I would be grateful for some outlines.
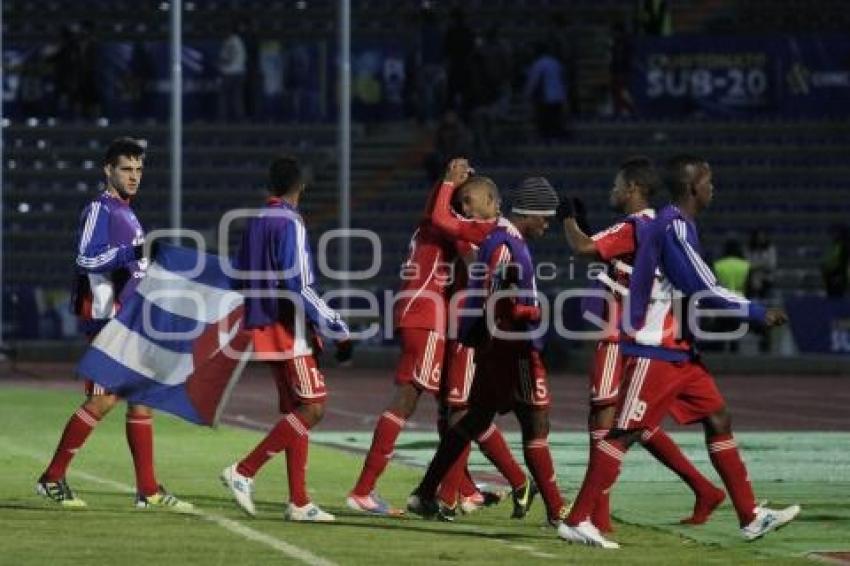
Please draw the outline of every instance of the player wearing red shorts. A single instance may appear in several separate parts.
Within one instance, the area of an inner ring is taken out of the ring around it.
[[[461,331],[461,340],[475,346],[475,377],[471,388],[468,412],[443,437],[425,475],[409,501],[409,510],[423,516],[445,518],[436,496],[437,488],[453,464],[466,449],[470,440],[477,437],[490,426],[496,413],[514,412],[521,426],[526,463],[541,492],[550,521],[554,522],[565,516],[565,505],[558,489],[547,439],[549,428],[548,409],[550,401],[547,377],[540,355],[543,340],[534,333],[538,328],[541,312],[537,297],[534,267],[526,241],[542,236],[548,226],[547,218],[553,216],[558,203],[554,190],[544,178],[531,178],[523,181],[513,195],[511,221],[518,235],[506,227],[496,226],[482,244],[478,260],[487,267],[484,277],[470,275],[470,290],[464,308],[477,313],[471,318],[465,319]],[[485,311],[491,304],[494,327],[490,327]],[[494,295],[512,289],[516,290],[511,297]]]
[[[728,309],[730,315],[769,326],[781,325],[787,321],[785,313],[742,298],[717,285],[716,279],[701,257],[694,218],[709,205],[713,195],[712,172],[705,159],[683,155],[672,159],[668,165],[666,181],[674,202],[660,211],[656,220],[642,229],[638,227],[636,257],[629,285],[629,308],[623,321],[624,337],[620,344],[626,357],[623,390],[617,405],[615,426],[592,454],[580,492],[568,516],[558,529],[560,537],[570,542],[617,549],[618,544],[603,537],[588,518],[601,493],[611,489],[619,475],[621,462],[628,448],[646,431],[655,429],[668,412],[680,423],[702,423],[712,464],[723,480],[738,517],[745,540],[754,540],[789,523],[800,511],[797,505],[777,510],[758,505],[732,433],[730,414],[714,380],[700,360],[693,346],[693,332],[674,316],[674,300],[687,301],[686,314],[693,314],[692,308]]]
[[[466,246],[456,264],[452,292],[462,294],[468,283],[467,264],[475,261],[479,246],[496,224],[511,229],[512,224],[499,216],[500,197],[495,183],[487,177],[473,176],[454,191],[441,193],[434,207],[433,223],[450,238]],[[475,372],[474,349],[451,337],[447,343],[447,347],[443,386],[443,401],[449,413],[443,430],[459,421],[468,410],[468,403]],[[480,449],[511,485],[514,506],[512,517],[520,518],[526,515],[537,488],[527,477],[513,457],[501,432],[494,423],[475,439]],[[440,502],[446,510],[454,508],[457,494],[461,492],[463,508],[470,509],[470,497],[465,492],[469,487],[467,464],[469,453],[468,447],[443,479],[438,494]],[[450,203],[456,201],[464,216],[454,214]],[[457,309],[450,309],[449,313],[457,329]]]
[[[146,271],[148,260],[142,256],[144,232],[130,205],[139,188],[143,172],[144,148],[139,142],[130,138],[118,138],[109,145],[104,158],[105,190],[85,208],[81,216],[78,234],[77,276],[74,305],[86,334],[92,339],[118,311],[122,302],[131,296]],[[77,410],[67,423],[52,460],[37,482],[36,493],[66,507],[85,507],[85,503],[75,496],[65,479],[67,469],[72,459],[97,425],[121,399],[92,381],[85,380],[86,400]],[[182,512],[192,512],[193,506],[168,493],[157,481],[153,461],[153,412],[149,407],[128,403],[126,415],[126,436],[134,464],[137,491],[135,505],[140,508],[159,506]]]
[[[378,419],[370,448],[357,481],[345,501],[351,509],[379,515],[400,515],[403,511],[392,507],[375,492],[375,484],[389,462],[397,439],[408,418],[413,414],[423,391],[439,396],[444,357],[446,322],[446,296],[451,280],[451,266],[456,256],[456,248],[431,222],[434,205],[440,193],[451,192],[469,177],[469,166],[459,167],[458,163],[465,160],[454,159],[449,165],[442,183],[429,195],[424,214],[411,239],[408,257],[401,270],[402,284],[394,310],[394,325],[400,337],[402,351],[395,375],[396,390],[393,398]]]
[[[559,211],[568,243],[575,253],[600,259],[610,264],[614,277],[603,271],[597,279],[614,298],[600,314],[608,320],[607,336],[598,342],[590,375],[590,410],[588,420],[591,450],[605,437],[613,426],[616,403],[619,397],[623,366],[619,343],[619,309],[627,292],[636,244],[636,224],[650,222],[655,216],[655,211],[650,208],[649,201],[659,180],[654,167],[648,158],[640,156],[628,159],[620,167],[610,194],[610,205],[616,210],[627,215],[622,221],[590,237],[579,226],[572,201],[563,200]],[[693,514],[681,522],[689,524],[703,524],[710,514],[725,498],[725,494],[699,472],[664,431],[657,427],[642,433],[640,441],[651,454],[685,481],[695,494],[696,498]],[[591,515],[591,521],[601,532],[611,532],[609,494],[603,491]]]
[[[321,347],[317,332],[337,340],[337,359],[348,359],[351,351],[348,328],[337,312],[330,309],[314,290],[313,262],[305,227],[297,207],[305,188],[301,166],[293,157],[283,156],[274,160],[270,166],[269,185],[270,196],[260,214],[248,221],[234,264],[241,272],[234,285],[245,292],[245,327],[252,331],[254,349],[258,359],[268,362],[273,369],[282,417],[266,436],[246,457],[223,470],[220,477],[241,508],[252,517],[256,512],[252,497],[254,476],[276,453],[285,452],[290,501],[284,514],[288,520],[318,522],[333,521],[334,517],[311,502],[306,489],[306,473],[310,430],[322,419],[327,394],[324,378],[317,363],[315,350]]]

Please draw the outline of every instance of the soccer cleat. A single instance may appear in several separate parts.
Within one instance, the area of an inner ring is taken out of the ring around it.
[[[744,538],[748,541],[752,541],[757,539],[772,531],[777,530],[792,521],[799,513],[801,509],[799,505],[793,505],[780,510],[772,509],[760,506],[755,509],[756,515],[752,522],[741,528],[741,532]]]
[[[347,506],[353,510],[375,515],[396,517],[404,515],[404,511],[401,509],[394,508],[387,502],[374,492],[366,496],[359,496],[352,492],[346,499]]]
[[[305,506],[299,507],[290,502],[284,514],[285,520],[300,522],[331,522],[335,521],[335,516],[322,510],[312,502],[308,502]]]
[[[435,499],[429,499],[423,498],[414,492],[408,497],[407,504],[407,510],[412,513],[420,516],[425,519],[435,519],[440,521],[453,522],[456,515],[456,510]]]
[[[535,496],[538,492],[536,484],[529,477],[525,484],[519,488],[512,490],[513,510],[511,518],[518,519],[525,517],[531,506]]]
[[[553,517],[548,517],[547,520],[550,526],[554,528],[558,528],[562,522],[564,522],[569,513],[571,506],[563,506],[558,512],[557,516]]]
[[[76,497],[64,478],[54,482],[38,481],[35,487],[36,493],[64,507],[73,508],[83,508],[88,505],[82,500]]]
[[[613,541],[606,539],[599,531],[588,519],[575,526],[570,526],[566,522],[562,522],[558,527],[558,536],[568,542],[576,544],[580,544],[599,547],[606,549],[619,549],[619,544]]]
[[[237,468],[237,464],[233,464],[222,471],[220,475],[220,479],[225,487],[229,488],[238,506],[246,513],[251,516],[256,516],[256,511],[255,506],[252,498],[254,490],[253,483],[253,479],[238,473]]]
[[[459,509],[464,514],[471,514],[485,506],[485,496],[480,492],[477,491],[469,496],[461,496],[459,502]]]
[[[183,501],[166,491],[164,487],[160,485],[158,490],[155,494],[147,496],[137,493],[135,501],[135,507],[140,508],[147,508],[160,507],[180,513],[195,513],[196,509],[190,502]]]

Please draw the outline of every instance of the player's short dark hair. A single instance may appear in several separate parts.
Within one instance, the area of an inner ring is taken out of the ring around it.
[[[283,155],[275,158],[271,163],[269,169],[269,191],[274,195],[281,196],[293,193],[298,189],[303,180],[303,171],[298,161],[295,157],[288,155]]]
[[[640,188],[642,195],[648,199],[652,197],[660,184],[660,179],[657,171],[651,159],[642,155],[636,155],[628,158],[620,164],[619,171],[626,185],[633,183]]]
[[[145,147],[141,141],[128,137],[120,137],[112,141],[106,150],[103,161],[103,165],[107,165],[116,166],[120,157],[136,158],[143,159],[145,154]]]
[[[671,196],[674,201],[680,201],[687,195],[690,185],[693,181],[690,169],[698,167],[706,163],[706,159],[697,155],[689,154],[680,154],[672,157],[668,160],[665,169],[665,173],[664,182]]]

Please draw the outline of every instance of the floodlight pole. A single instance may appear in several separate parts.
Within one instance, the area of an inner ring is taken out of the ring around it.
[[[182,64],[182,0],[171,0],[171,16],[170,35],[171,57],[171,95],[170,132],[171,136],[170,147],[171,164],[170,203],[170,224],[172,229],[180,229],[182,225]],[[173,240],[178,243],[179,239],[176,235]]]
[[[338,123],[339,131],[338,136],[339,164],[339,201],[340,229],[347,232],[351,226],[351,204],[350,181],[351,153],[351,57],[350,53],[351,7],[350,0],[339,0],[339,110]],[[350,247],[350,239],[344,231],[339,252],[340,270],[346,274],[340,283],[341,289],[347,289],[349,285],[347,274],[351,268]],[[347,308],[347,298],[343,296],[342,306]]]
[[[3,330],[5,321],[4,316],[3,302],[4,302],[5,283],[3,267],[3,261],[4,257],[3,250],[5,239],[4,225],[3,221],[4,201],[3,197],[5,188],[3,176],[4,170],[4,150],[3,141],[5,136],[2,122],[4,121],[3,104],[3,96],[4,92],[3,83],[4,78],[2,38],[3,20],[3,2],[0,0],[0,360],[5,359],[5,354],[1,351],[4,344]]]

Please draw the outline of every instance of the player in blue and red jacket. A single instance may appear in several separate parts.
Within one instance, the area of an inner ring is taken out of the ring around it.
[[[73,306],[88,337],[92,339],[118,311],[122,302],[131,295],[147,269],[148,259],[143,257],[144,230],[130,206],[139,189],[143,170],[144,148],[139,142],[130,138],[118,138],[109,145],[104,158],[105,190],[82,210],[77,237],[76,278]],[[36,492],[67,507],[82,507],[86,504],[75,496],[65,480],[66,471],[72,459],[101,419],[120,401],[119,397],[87,379],[85,385],[86,400],[68,421],[53,458],[36,485]],[[164,506],[180,511],[192,511],[192,506],[168,493],[157,482],[153,462],[152,410],[145,406],[129,404],[126,415],[126,436],[134,462],[137,490],[136,507]]]
[[[567,518],[559,528],[559,535],[567,541],[616,549],[617,544],[604,538],[588,518],[600,494],[611,489],[619,474],[622,459],[629,447],[646,431],[654,429],[669,412],[681,425],[699,422],[703,425],[711,461],[724,483],[738,516],[742,534],[746,540],[754,540],[790,522],[799,512],[799,505],[777,510],[758,505],[744,464],[732,434],[730,414],[713,378],[700,360],[694,347],[691,310],[705,308],[726,310],[730,316],[767,326],[781,325],[788,319],[782,309],[771,309],[736,295],[718,285],[716,279],[702,258],[694,218],[710,204],[713,195],[712,172],[706,161],[698,157],[683,155],[672,159],[668,165],[667,184],[674,202],[660,211],[652,224],[635,224],[637,247],[633,270],[629,285],[629,306],[622,323],[621,350],[626,359],[622,392],[618,402],[614,427],[592,453],[582,487]],[[677,309],[676,301],[681,301],[685,308]]]
[[[655,220],[655,210],[650,207],[650,199],[660,179],[650,158],[635,155],[621,164],[610,193],[610,204],[612,208],[627,215],[617,223],[591,236],[584,233],[576,219],[576,208],[571,200],[563,199],[559,211],[566,237],[574,253],[597,258],[609,263],[611,275],[605,270],[595,277],[611,299],[601,308],[589,309],[608,323],[604,335],[597,344],[595,357],[590,373],[590,411],[588,419],[591,451],[608,434],[614,423],[616,405],[619,398],[624,364],[620,349],[620,313],[626,300],[637,241],[637,234],[644,232],[643,227]],[[696,497],[693,514],[682,522],[690,524],[703,524],[725,497],[724,492],[716,487],[696,469],[668,435],[659,427],[647,430],[640,440],[651,454],[682,478],[693,491]],[[591,514],[591,521],[601,532],[610,532],[612,528],[609,509],[609,493],[603,493]],[[587,302],[590,308],[605,302],[600,299]]]
[[[251,333],[257,358],[269,363],[274,372],[282,418],[249,455],[221,471],[221,480],[229,488],[238,505],[250,515],[256,514],[252,498],[254,476],[273,455],[283,451],[286,455],[290,500],[285,517],[295,521],[331,521],[335,518],[311,502],[306,489],[306,477],[309,431],[322,419],[327,394],[324,378],[318,367],[315,350],[321,349],[319,333],[337,341],[337,359],[343,361],[350,357],[351,347],[348,327],[337,312],[331,309],[314,289],[313,261],[305,226],[297,206],[305,188],[302,168],[294,157],[282,156],[272,162],[269,175],[269,197],[258,215],[248,220],[234,264],[240,272],[233,286],[245,292],[245,326]]]

